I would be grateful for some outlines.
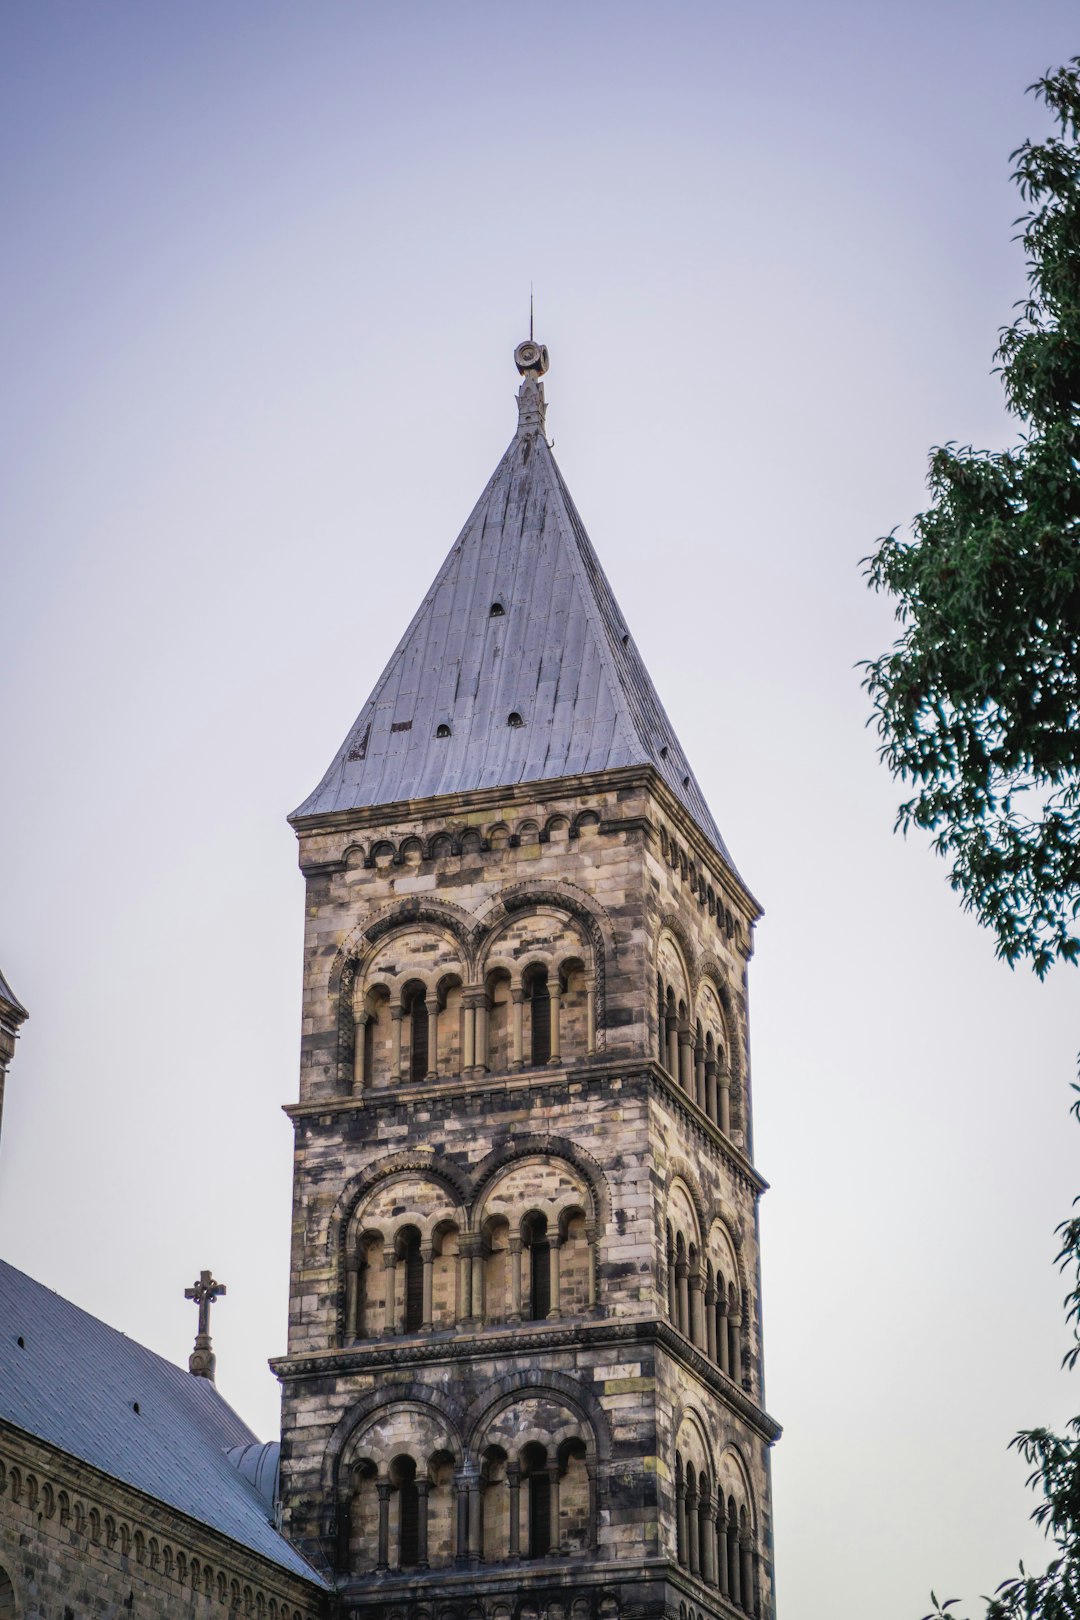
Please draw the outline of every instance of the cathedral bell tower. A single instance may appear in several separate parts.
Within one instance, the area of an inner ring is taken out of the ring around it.
[[[530,340],[517,348],[519,421],[515,436],[324,779],[292,817],[307,885],[302,1064],[296,1126],[289,1351],[273,1364],[283,1388],[281,1495],[284,1532],[336,1583],[344,1615],[370,1620],[620,1620],[624,1615],[773,1620],[774,1602],[769,1450],[780,1430],[764,1409],[757,1210],[764,1183],[753,1164],[746,979],[758,906],[734,867],[552,456],[545,434],[546,349]]]

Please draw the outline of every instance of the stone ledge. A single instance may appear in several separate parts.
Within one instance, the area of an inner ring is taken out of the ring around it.
[[[488,1329],[432,1341],[424,1336],[400,1337],[331,1349],[314,1354],[287,1355],[269,1360],[270,1370],[282,1381],[375,1371],[390,1367],[447,1364],[520,1355],[534,1357],[537,1352],[575,1351],[603,1345],[660,1345],[771,1446],[781,1435],[781,1426],[746,1392],[664,1319],[651,1318],[626,1321],[571,1321],[565,1326],[523,1324],[509,1331]]]

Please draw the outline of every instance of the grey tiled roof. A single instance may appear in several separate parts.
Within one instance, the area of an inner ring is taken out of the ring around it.
[[[730,865],[721,836],[640,656],[544,436],[542,387],[527,377],[520,392],[520,428],[323,780],[291,819],[481,788],[547,780],[624,766],[653,765]],[[524,724],[507,724],[514,712]]]
[[[7,1263],[0,1261],[0,1418],[217,1531],[285,1569],[322,1587],[327,1585],[272,1526],[271,1507],[246,1470],[232,1464],[226,1450],[257,1446],[257,1439],[207,1379],[193,1376],[103,1323]]]

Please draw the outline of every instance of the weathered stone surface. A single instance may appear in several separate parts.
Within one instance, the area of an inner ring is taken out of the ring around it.
[[[366,1612],[399,1594],[403,1611],[455,1593],[487,1616],[531,1593],[537,1610],[677,1612],[685,1597],[713,1613],[773,1613],[768,1447],[779,1431],[763,1410],[756,1200],[765,1186],[753,1168],[745,980],[757,905],[653,771],[630,770],[317,818],[299,825],[301,865],[308,876],[300,1100],[288,1110],[297,1128],[289,1353],[274,1364],[283,1384],[283,1528],[299,1547],[331,1567],[352,1613]],[[728,1558],[727,1514],[746,1592],[721,1567],[716,1512]],[[535,978],[547,979],[546,1010],[533,999]],[[698,1540],[690,1548],[687,1485]]]
[[[0,1424],[0,1568],[11,1582],[15,1614],[62,1620],[132,1616],[153,1620],[208,1619],[232,1612],[274,1620],[313,1620],[327,1612],[319,1589],[186,1517],[5,1424]]]

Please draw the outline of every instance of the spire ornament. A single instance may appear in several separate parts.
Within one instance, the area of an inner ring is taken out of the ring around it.
[[[518,344],[514,352],[515,363],[523,380],[518,392],[519,419],[518,436],[545,432],[546,406],[541,378],[548,371],[549,359],[547,347],[538,343],[531,337]]]
[[[211,1348],[210,1325],[210,1310],[215,1299],[226,1294],[226,1286],[214,1280],[211,1271],[203,1270],[195,1283],[185,1290],[185,1298],[197,1302],[199,1311],[197,1332],[194,1349],[189,1359],[189,1372],[194,1376],[207,1378],[214,1383],[216,1360]]]

